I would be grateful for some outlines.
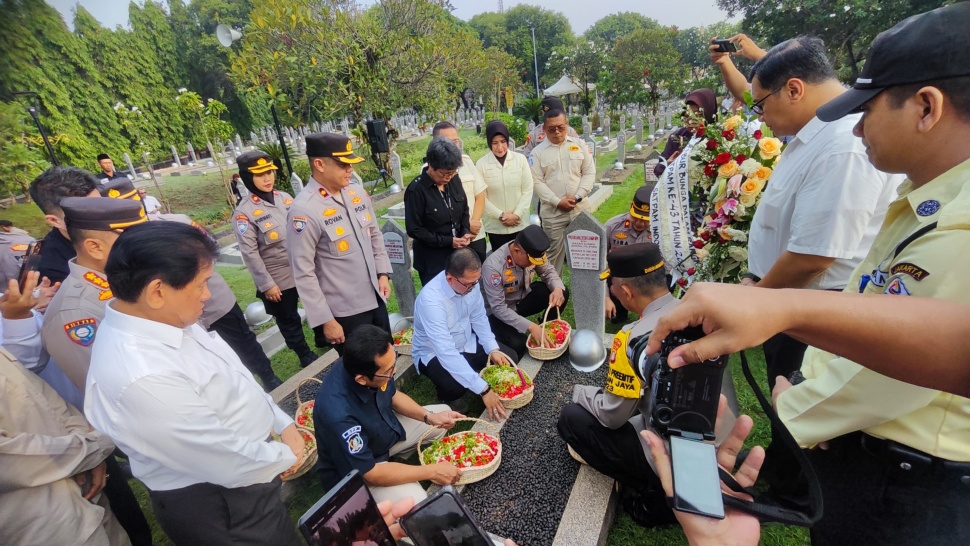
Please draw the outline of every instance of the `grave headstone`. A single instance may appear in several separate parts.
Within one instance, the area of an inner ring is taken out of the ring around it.
[[[531,133],[535,128],[536,126],[535,122],[530,120],[527,125],[527,132]]]
[[[130,176],[133,178],[136,176],[136,171],[131,159],[128,153],[124,153],[123,158],[125,162],[128,167]]]
[[[667,113],[666,111],[666,128],[668,129],[672,128],[672,112],[668,111]]]
[[[345,119],[341,121],[341,130],[344,136],[349,136],[350,133],[348,120]]]
[[[600,273],[604,270],[607,246],[605,226],[587,211],[583,211],[567,226],[565,233],[567,252],[567,259],[571,270],[570,295],[574,303],[576,330],[588,329],[601,336],[605,333],[605,309],[606,283],[600,279]]]
[[[625,148],[627,137],[627,133],[624,131],[620,131],[617,136],[617,161],[622,164],[625,164],[626,158],[626,152]]]
[[[643,139],[643,119],[638,115],[634,121],[635,139],[635,143],[640,144]]]
[[[404,230],[393,220],[387,220],[381,230],[384,238],[385,248],[392,267],[391,280],[398,303],[400,313],[409,317],[414,315],[415,289],[412,271],[411,257],[409,251],[409,238]]]
[[[652,116],[649,119],[649,134],[651,138],[652,139],[656,134],[656,118]]]
[[[170,147],[172,155],[173,155],[173,159],[175,166],[180,167],[181,165],[180,157],[179,156],[176,148],[173,144]]]
[[[391,152],[389,161],[391,169],[391,175],[395,182],[403,189],[404,182],[400,156],[395,152]]]
[[[510,151],[515,151],[516,147],[516,145],[515,140],[510,137],[508,140],[508,146]]]
[[[585,126],[585,124],[589,124],[589,120],[588,115],[583,115],[582,118],[582,122]]]
[[[609,116],[605,116],[603,119],[604,136],[608,141],[611,133],[611,121]]]
[[[235,146],[237,149],[237,155],[242,153],[244,147],[243,144],[242,140],[238,132],[235,136]]]
[[[592,130],[591,125],[587,122],[583,122],[582,129],[582,133],[585,137],[585,135],[590,135],[592,134]]]
[[[596,141],[592,138],[592,134],[586,134],[583,138],[587,145],[590,154],[595,158],[596,154]]]
[[[621,114],[620,119],[620,131],[622,132],[626,131],[626,123],[627,119],[625,114]]]
[[[187,142],[186,144],[187,154],[188,152],[190,158],[193,163],[197,163],[198,159],[195,151],[193,146],[192,146],[191,142]]]
[[[290,182],[293,192],[293,196],[297,195],[304,189],[304,184],[301,178],[295,172],[291,173]]]

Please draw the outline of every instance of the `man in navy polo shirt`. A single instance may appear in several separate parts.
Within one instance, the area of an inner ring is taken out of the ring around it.
[[[430,428],[438,427],[428,440],[440,439],[462,414],[452,411],[445,405],[421,406],[407,395],[397,391],[393,378],[396,366],[396,355],[390,334],[375,325],[364,325],[354,330],[346,339],[343,357],[333,365],[318,393],[314,409],[314,421],[320,459],[319,471],[323,486],[328,490],[354,468],[360,473],[377,502],[413,497],[416,503],[427,497],[419,482],[426,479],[442,485],[457,483],[462,471],[448,462],[422,466],[388,461],[391,456],[406,456],[415,449],[419,438]]]

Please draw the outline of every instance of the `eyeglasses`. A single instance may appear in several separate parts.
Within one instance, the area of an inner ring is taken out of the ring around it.
[[[379,377],[389,379],[394,379],[394,374],[396,370],[396,361],[395,364],[391,366],[390,373],[388,374],[380,374],[376,373],[375,372],[374,377]]]
[[[777,88],[767,95],[761,99],[757,101],[751,106],[751,110],[757,115],[763,115],[764,113],[763,103],[770,97],[785,87],[782,85]]]
[[[445,180],[449,180],[457,175],[457,171],[444,171],[435,169],[436,172],[441,179]]]
[[[465,288],[465,293],[471,291],[473,287],[477,284],[477,280],[469,284],[464,283],[462,280],[457,277],[452,277],[455,281],[459,283],[461,286]]]
[[[564,132],[568,129],[568,125],[557,125],[555,126],[550,126],[545,128],[546,133],[557,133]]]

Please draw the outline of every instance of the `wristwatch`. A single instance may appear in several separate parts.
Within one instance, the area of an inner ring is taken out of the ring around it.
[[[484,397],[486,395],[490,392],[491,392],[491,388],[490,386],[486,386],[486,387],[480,394],[479,393],[480,397]]]
[[[427,412],[423,417],[423,422],[426,424],[430,425],[429,418],[429,416],[433,413],[431,412]]]

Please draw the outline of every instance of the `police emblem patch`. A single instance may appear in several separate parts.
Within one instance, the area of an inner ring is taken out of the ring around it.
[[[333,215],[337,213],[337,210],[334,208],[328,208],[323,211],[323,215],[328,217]]]
[[[490,284],[494,287],[499,287],[502,283],[502,278],[499,274],[495,273],[494,273],[490,275],[489,280]]]
[[[338,242],[337,247],[338,251],[342,252],[346,252],[349,248],[349,243],[345,240],[340,240],[342,241]]]
[[[273,231],[269,233],[268,237],[272,240],[277,240],[279,237],[278,233],[275,231]]]
[[[902,280],[900,276],[894,276],[889,281],[884,292],[885,294],[894,295],[900,295],[909,296],[910,293]]]
[[[81,346],[85,347],[90,346],[94,339],[96,331],[96,319],[88,317],[77,321],[70,322],[64,325],[64,330],[71,341]]]
[[[307,224],[307,218],[300,216],[295,216],[292,220],[292,225],[295,232],[299,234],[306,228]]]
[[[352,201],[353,204],[357,204],[361,202],[363,198],[359,197],[354,197]]]
[[[236,224],[237,230],[240,235],[241,235],[245,234],[248,229],[250,223],[241,221],[237,221]]]
[[[342,438],[347,441],[348,450],[351,454],[355,454],[361,451],[364,446],[364,441],[360,435],[361,427],[359,426],[355,426],[342,433]]]
[[[916,211],[919,216],[930,216],[934,214],[939,210],[941,206],[938,200],[926,200],[918,205]]]

